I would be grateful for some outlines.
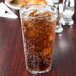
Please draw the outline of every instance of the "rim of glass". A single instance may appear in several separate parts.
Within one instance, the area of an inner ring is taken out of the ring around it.
[[[24,10],[23,9],[28,7],[37,5],[40,6],[38,5],[43,6],[48,6],[54,8],[52,9],[56,9],[56,11],[53,15],[47,16],[43,16],[45,17],[41,16],[33,17],[34,16],[29,16],[27,17],[34,18],[46,18],[55,16],[58,12],[57,13],[57,8],[53,5],[55,4],[50,5],[46,4],[30,4],[25,6],[24,6],[20,9],[19,13],[22,13],[20,12]],[[50,7],[50,9],[51,9],[51,8]],[[25,9],[25,11],[26,11],[26,10]]]

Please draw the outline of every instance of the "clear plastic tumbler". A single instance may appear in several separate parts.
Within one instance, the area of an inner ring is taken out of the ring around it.
[[[24,7],[20,10],[21,26],[22,30],[22,34],[24,47],[24,51],[26,64],[26,69],[30,72],[34,74],[40,73],[44,73],[50,71],[52,66],[52,59],[53,53],[53,49],[55,34],[56,23],[57,19],[56,21],[57,17],[57,10],[54,6],[46,5],[41,5],[37,4],[39,5],[35,4],[37,5],[28,5]]]

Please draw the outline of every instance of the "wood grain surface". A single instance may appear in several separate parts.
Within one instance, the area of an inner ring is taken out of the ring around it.
[[[34,74],[29,73],[26,69],[25,65],[24,52],[22,40],[21,27],[20,19],[18,16],[18,19],[17,19],[1,18],[0,16],[0,76],[76,76],[76,12],[73,17],[74,21],[74,25],[72,26],[62,26],[64,27],[64,31],[62,33],[58,34],[56,34],[54,48],[53,61],[53,65],[51,71],[47,73],[34,75]],[[19,16],[19,12],[15,10],[12,9],[13,12]],[[0,2],[2,1],[4,0],[0,0]]]

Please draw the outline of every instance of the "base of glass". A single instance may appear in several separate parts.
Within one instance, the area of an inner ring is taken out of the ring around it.
[[[57,33],[61,33],[63,30],[63,28],[58,28],[60,29],[56,29],[55,32]]]
[[[62,24],[65,25],[70,25],[68,26],[73,25],[74,21],[71,19],[63,19],[63,20]]]
[[[35,74],[46,73],[50,71],[51,69],[50,67],[49,69],[42,71],[31,71],[27,69],[30,73]]]
[[[56,33],[60,33],[64,30],[63,29],[61,25],[56,25],[56,29],[55,31]]]

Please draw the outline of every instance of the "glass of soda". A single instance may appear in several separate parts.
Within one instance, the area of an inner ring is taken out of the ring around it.
[[[52,66],[52,59],[53,53],[53,49],[55,34],[56,23],[57,19],[56,21],[57,17],[57,9],[52,5],[53,6],[49,5],[37,4],[31,4],[33,5],[28,5],[23,7],[20,11],[20,15],[21,23],[22,33],[24,48],[25,59],[26,65],[26,69],[30,72],[34,74],[40,73],[44,73],[50,71]]]

